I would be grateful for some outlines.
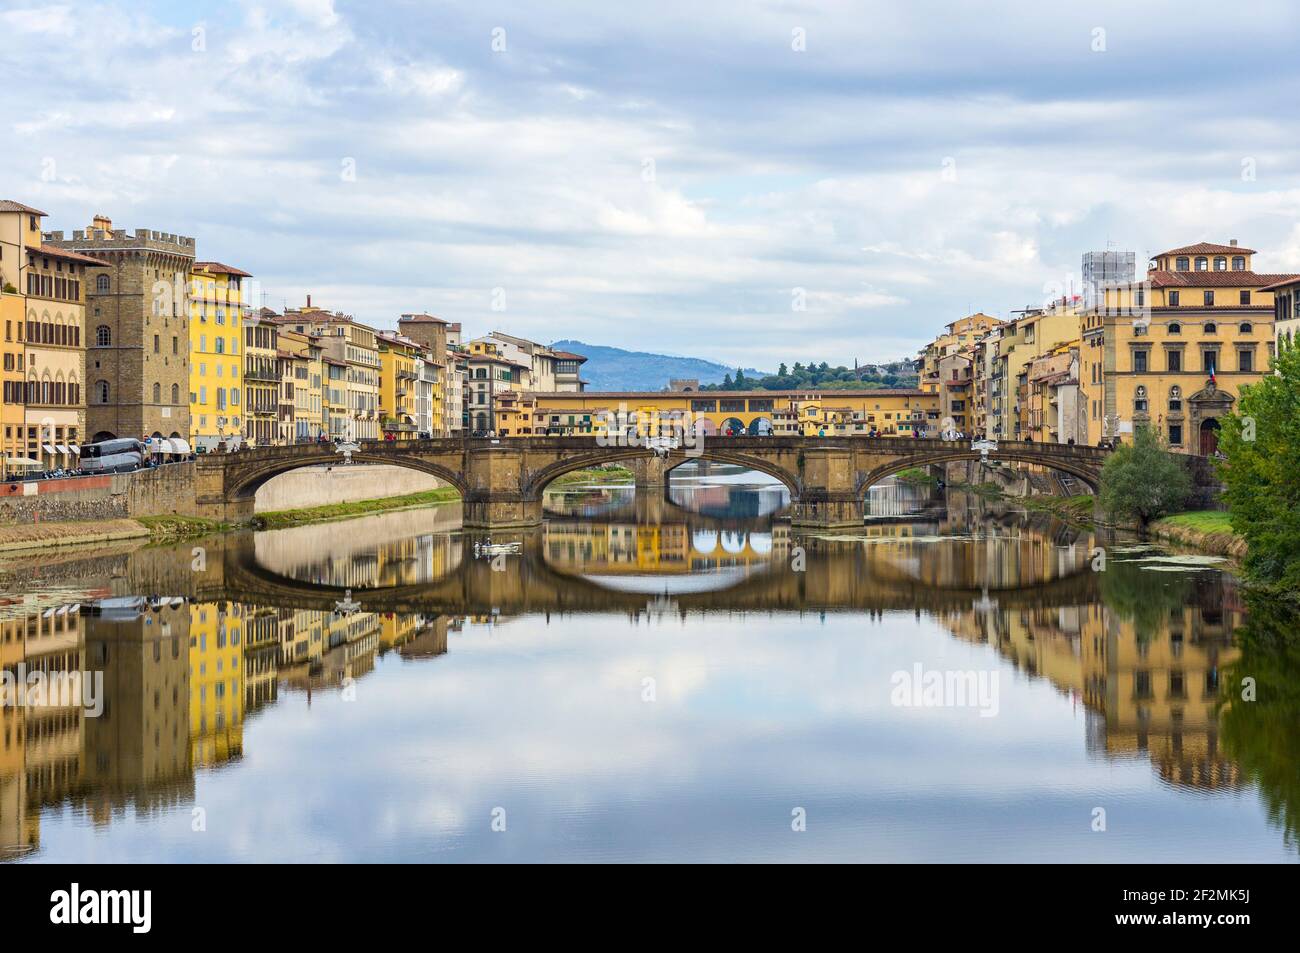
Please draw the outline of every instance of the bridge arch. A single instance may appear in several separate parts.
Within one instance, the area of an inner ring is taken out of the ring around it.
[[[1086,485],[1094,495],[1099,492],[1100,468],[1056,453],[1037,454],[1027,450],[1000,448],[987,454],[987,459],[1034,465],[1068,474],[1078,479]],[[985,459],[983,452],[966,447],[905,456],[877,466],[862,477],[858,489],[863,492],[888,477],[909,469],[949,463]]]
[[[698,455],[689,455],[681,451],[674,451],[664,461],[665,477],[683,464],[700,460],[736,465],[768,475],[782,483],[790,493],[792,501],[798,498],[801,491],[798,476],[773,461],[738,451],[729,450],[719,442],[705,444],[703,452]],[[547,486],[563,474],[605,464],[651,459],[656,459],[656,454],[639,447],[622,448],[609,447],[571,456],[542,468],[533,474],[526,484],[525,497],[529,499],[539,499]]]
[[[318,454],[285,456],[271,453],[265,461],[250,461],[254,465],[233,475],[226,488],[226,496],[230,501],[252,500],[259,489],[276,476],[310,467],[347,465],[328,445]],[[414,454],[383,454],[360,451],[351,455],[352,464],[380,465],[401,467],[426,473],[442,480],[455,488],[462,498],[466,497],[467,487],[463,473]]]

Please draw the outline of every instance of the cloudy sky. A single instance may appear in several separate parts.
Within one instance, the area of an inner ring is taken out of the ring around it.
[[[773,368],[781,360],[881,360],[911,352],[943,324],[976,308],[1002,316],[1077,283],[1080,253],[1109,246],[1147,254],[1191,241],[1236,239],[1259,250],[1258,271],[1300,271],[1300,156],[1294,148],[1297,12],[1289,2],[1043,4],[692,2],[352,2],[348,0],[39,4],[0,0],[0,76],[11,93],[0,152],[0,195],[47,210],[46,228],[73,230],[101,212],[123,228],[147,227],[197,236],[200,254],[255,273],[270,307],[312,301],[390,327],[401,311],[425,310],[462,323],[470,336],[498,328],[545,341],[567,338]]]

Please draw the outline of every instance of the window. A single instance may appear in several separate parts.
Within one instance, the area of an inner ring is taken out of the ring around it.
[[[1145,350],[1135,350],[1133,353],[1133,370],[1137,373],[1146,373],[1148,369],[1148,352]]]
[[[1203,351],[1203,368],[1205,373],[1210,374],[1215,374],[1217,370],[1217,349],[1208,349]]]
[[[97,402],[100,404],[109,404],[109,385],[107,381],[102,380],[97,382],[95,386]]]
[[[1240,372],[1250,373],[1254,371],[1253,361],[1254,349],[1240,349],[1238,352],[1238,367]]]
[[[157,404],[161,403],[161,387],[159,383],[155,382],[153,386],[153,403]]]
[[[1223,271],[1227,270],[1227,259],[1222,256],[1216,256],[1214,263],[1214,271]]]
[[[1171,423],[1168,428],[1169,434],[1169,443],[1173,446],[1181,446],[1182,442],[1183,429],[1182,424]]]
[[[1182,371],[1181,351],[1177,349],[1171,349],[1167,351],[1167,368],[1169,372],[1176,373]]]
[[[1232,268],[1236,271],[1245,271],[1245,260],[1244,256],[1234,256],[1232,260]]]
[[[1198,256],[1195,263],[1196,271],[1204,271],[1208,270],[1208,259],[1203,256]]]
[[[1239,303],[1244,306],[1249,306],[1251,303],[1250,290],[1242,290],[1239,294]]]
[[[110,347],[112,338],[111,330],[107,325],[99,325],[96,330],[96,347]]]
[[[1252,326],[1250,322],[1242,322],[1239,326],[1239,332],[1243,334],[1252,334]]]
[[[1181,332],[1181,324],[1174,322],[1167,325],[1167,333],[1171,335],[1180,334]]]
[[[110,279],[108,275],[102,273],[96,277],[96,289],[97,293],[107,293],[110,289]]]
[[[1147,413],[1148,405],[1145,386],[1140,386],[1136,389],[1134,403],[1134,409],[1136,413]]]
[[[1206,322],[1203,328],[1204,333],[1208,335],[1212,335],[1217,333],[1217,325],[1213,322]]]
[[[1169,293],[1169,306],[1178,306],[1180,303],[1180,295],[1178,290],[1171,290]]]
[[[153,338],[153,353],[157,354],[160,353],[160,336],[155,334]]]
[[[1213,290],[1207,290],[1203,292],[1203,302],[1205,306],[1213,306],[1215,302],[1215,294]]]
[[[171,386],[171,402],[174,406],[179,403],[179,385],[174,383]]]
[[[1181,271],[1189,271],[1189,260],[1186,256],[1181,256],[1176,259],[1176,270]]]

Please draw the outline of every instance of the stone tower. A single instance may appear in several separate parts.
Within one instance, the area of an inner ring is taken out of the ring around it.
[[[86,323],[86,438],[176,436],[190,440],[189,383],[189,274],[195,258],[195,239],[148,229],[114,230],[109,219],[97,215],[89,229],[74,231],[70,240],[60,231],[47,233],[45,240],[52,245],[81,252],[106,263],[87,290]]]

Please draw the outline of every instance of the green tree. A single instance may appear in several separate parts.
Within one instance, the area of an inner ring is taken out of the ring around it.
[[[777,376],[780,378],[786,378],[788,375],[788,369],[786,364],[783,362],[780,363]]]
[[[725,373],[723,382],[720,386],[720,390],[728,391],[734,389],[734,385],[730,373]]]
[[[1100,500],[1102,505],[1112,516],[1137,520],[1143,528],[1152,521],[1181,509],[1192,491],[1191,479],[1184,466],[1172,457],[1156,431],[1149,427],[1136,427],[1132,444],[1122,444],[1107,458],[1102,470]]]
[[[1273,372],[1243,390],[1235,413],[1221,419],[1219,446],[1226,458],[1219,470],[1227,488],[1223,496],[1230,510],[1233,529],[1246,540],[1249,548],[1243,565],[1250,578],[1294,592],[1300,591],[1300,347],[1282,347],[1273,363]]]
[[[742,368],[738,368],[734,382],[734,385],[737,390],[742,390],[748,388],[749,382],[745,376]]]

